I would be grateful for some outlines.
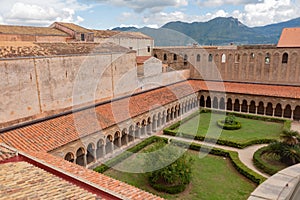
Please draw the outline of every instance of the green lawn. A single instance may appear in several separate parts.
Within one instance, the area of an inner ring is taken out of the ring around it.
[[[283,123],[279,123],[263,121],[243,118],[239,117],[235,117],[237,121],[241,122],[242,128],[238,130],[223,130],[217,126],[217,120],[224,119],[224,115],[219,114],[207,113],[202,113],[183,124],[178,128],[174,130],[187,134],[192,135],[206,136],[208,138],[217,138],[234,142],[240,143],[244,143],[252,140],[263,139],[278,139],[281,132],[283,128]]]
[[[204,200],[229,200],[236,199],[240,200],[247,199],[251,192],[255,189],[256,185],[251,182],[245,178],[236,171],[231,164],[230,160],[221,157],[210,155],[200,159],[199,157],[199,153],[194,151],[189,151],[189,155],[193,157],[195,161],[193,165],[193,172],[191,184],[189,186],[183,193],[175,195],[171,195],[157,192],[148,185],[147,178],[145,174],[138,174],[128,173],[117,171],[113,169],[108,170],[104,174],[142,189],[158,195],[166,199],[195,200],[203,199]],[[138,165],[140,163],[129,163],[130,158],[127,163]]]

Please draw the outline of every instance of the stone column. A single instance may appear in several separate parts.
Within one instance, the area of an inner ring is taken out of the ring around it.
[[[120,148],[122,145],[122,136],[118,138],[118,147]]]
[[[125,136],[125,141],[126,145],[125,143],[126,147],[129,143],[129,135],[127,133]]]
[[[257,116],[258,112],[258,106],[255,105],[255,113]]]
[[[87,167],[87,154],[84,154],[83,159],[84,163],[84,167]]]
[[[105,144],[103,144],[101,148],[102,148],[102,155],[99,157],[105,157],[106,153]]]
[[[151,131],[156,132],[157,130],[157,120],[159,119],[154,118],[152,124],[153,122],[153,130]]]
[[[272,107],[273,110],[272,115],[274,118],[275,114],[275,109],[276,108]]]

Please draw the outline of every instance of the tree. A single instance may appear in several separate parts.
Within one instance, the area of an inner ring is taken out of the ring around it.
[[[190,183],[192,170],[191,169],[193,161],[191,157],[186,154],[185,149],[176,146],[171,144],[167,145],[163,142],[157,143],[151,148],[147,151],[153,153],[153,155],[147,157],[147,158],[144,164],[148,166],[152,164],[155,169],[159,168],[159,169],[148,173],[149,179],[151,185],[157,184],[165,186],[164,189],[169,186],[169,187],[184,186],[184,187],[179,187],[185,189],[186,184]],[[169,190],[163,190],[167,192]],[[154,188],[157,189],[157,187]],[[173,192],[171,193],[177,193]]]
[[[280,137],[282,141],[279,141],[269,144],[268,149],[266,152],[267,154],[271,154],[279,156],[282,162],[290,165],[295,164],[300,162],[300,152],[299,133],[296,131],[288,130],[284,129]]]

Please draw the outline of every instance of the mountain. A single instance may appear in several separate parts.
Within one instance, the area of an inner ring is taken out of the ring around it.
[[[118,27],[111,29],[114,31],[133,31],[133,32],[137,30],[137,28],[135,27]]]
[[[206,22],[199,22],[187,23],[178,21],[168,23],[158,29],[146,28],[136,29],[131,29],[131,31],[137,31],[148,35],[155,39],[155,46],[168,46],[189,45],[195,43],[202,45],[227,45],[231,43],[238,44],[277,44],[283,28],[294,27],[300,27],[300,18],[298,18],[284,22],[258,27],[249,27],[240,22],[239,20],[231,17],[226,18],[222,17],[219,17]]]

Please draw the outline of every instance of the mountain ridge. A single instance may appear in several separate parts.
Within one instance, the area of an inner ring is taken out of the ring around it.
[[[193,43],[197,43],[201,45],[227,45],[232,43],[237,45],[258,44],[277,44],[283,28],[300,27],[300,17],[283,22],[271,24],[265,26],[249,27],[244,24],[237,19],[232,17],[218,17],[206,22],[194,22],[190,23],[178,21],[170,22],[157,29],[145,27],[139,29],[134,27],[122,28],[116,28],[112,30],[128,31],[141,32],[152,37],[155,41],[156,46],[168,46],[189,45]]]

